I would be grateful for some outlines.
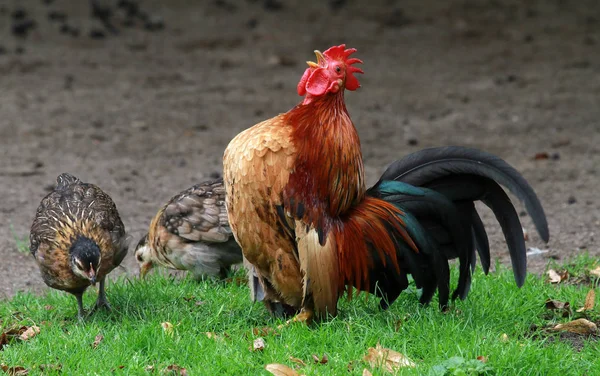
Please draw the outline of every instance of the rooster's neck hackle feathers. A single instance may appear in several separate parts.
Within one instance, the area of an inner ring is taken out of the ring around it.
[[[331,224],[331,219],[335,218],[363,199],[366,190],[361,149],[357,132],[347,112],[342,92],[323,96],[306,105],[300,104],[285,115],[285,123],[292,127],[291,138],[297,152],[295,165],[286,188],[285,196],[293,201],[287,203],[296,217],[306,221],[326,234]]]

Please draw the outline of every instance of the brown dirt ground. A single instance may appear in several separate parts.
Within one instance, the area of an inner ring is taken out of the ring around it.
[[[18,252],[16,238],[28,238],[29,227],[38,204],[58,174],[66,171],[100,186],[112,196],[130,233],[137,240],[160,205],[178,191],[221,171],[221,157],[227,142],[240,131],[298,103],[295,87],[313,50],[344,42],[360,51],[357,55],[365,61],[361,90],[347,94],[348,107],[362,139],[369,182],[374,182],[384,166],[396,158],[424,147],[457,144],[475,147],[500,155],[524,174],[539,195],[547,213],[551,234],[549,246],[541,243],[527,216],[523,222],[530,235],[529,246],[550,249],[548,253],[530,257],[530,271],[540,273],[550,257],[562,259],[586,250],[599,256],[600,196],[600,2],[593,0],[528,1],[524,0],[400,1],[350,1],[334,12],[326,2],[287,1],[281,10],[266,10],[263,1],[145,1],[144,9],[165,19],[166,30],[152,33],[139,28],[126,29],[118,36],[95,41],[86,36],[90,23],[86,1],[56,0],[50,7],[37,0],[8,0],[5,10],[20,2],[39,23],[25,41],[10,35],[10,15],[0,12],[0,43],[8,52],[0,56],[0,212],[4,221],[0,229],[0,298],[22,290],[45,291],[31,255]],[[76,39],[64,35],[45,17],[49,9],[64,9],[85,34]],[[498,227],[486,210],[485,218],[495,255],[505,261],[507,253]],[[123,264],[126,272],[138,273],[131,253]],[[545,152],[557,157],[534,161],[535,154]],[[25,49],[23,55],[12,52],[19,45]]]

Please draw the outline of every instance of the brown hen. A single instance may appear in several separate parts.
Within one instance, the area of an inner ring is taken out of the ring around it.
[[[40,202],[30,231],[30,251],[38,263],[43,280],[50,287],[73,294],[77,300],[79,317],[83,319],[84,313],[82,295],[89,286],[99,282],[99,293],[94,309],[101,308],[110,309],[105,292],[105,276],[119,265],[127,254],[129,241],[115,204],[110,197],[95,185],[81,182],[78,178],[66,173],[57,176],[55,189]]]

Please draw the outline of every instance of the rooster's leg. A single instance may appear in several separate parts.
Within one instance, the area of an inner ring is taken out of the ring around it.
[[[293,318],[289,320],[284,324],[278,326],[279,330],[294,323],[303,323],[307,325],[311,324],[313,320],[314,314],[314,313],[313,309],[307,308],[302,308],[302,310]]]
[[[99,285],[99,293],[94,309],[94,311],[100,308],[103,308],[109,311],[111,310],[111,307],[107,300],[105,290],[105,277],[104,277],[100,280]]]

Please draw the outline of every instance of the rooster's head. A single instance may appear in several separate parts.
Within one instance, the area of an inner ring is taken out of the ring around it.
[[[308,95],[313,97],[317,97],[329,93],[337,93],[343,88],[353,91],[360,87],[358,80],[354,75],[356,73],[364,73],[361,69],[351,65],[358,63],[363,63],[360,59],[348,57],[358,50],[352,48],[347,50],[344,44],[337,46],[333,46],[322,53],[316,49],[315,52],[317,58],[317,62],[307,62],[309,66],[304,73],[298,85],[297,90],[300,96]]]

